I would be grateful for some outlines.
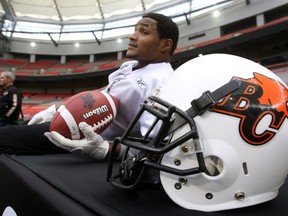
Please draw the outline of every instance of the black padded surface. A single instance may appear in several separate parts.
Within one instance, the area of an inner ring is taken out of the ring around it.
[[[266,203],[246,208],[219,212],[210,212],[210,213],[184,209],[178,206],[172,202],[165,192],[159,189],[149,188],[141,189],[134,192],[126,192],[118,189],[106,182],[107,163],[94,161],[90,159],[70,154],[55,154],[51,155],[31,156],[14,156],[0,155],[0,173],[1,177],[0,196],[0,214],[6,206],[12,206],[18,215],[78,215],[135,215],[139,216],[156,215],[191,215],[195,216],[210,215],[216,216],[229,215],[261,216],[282,215],[288,215],[288,183],[285,183],[281,189],[279,196],[275,199]]]

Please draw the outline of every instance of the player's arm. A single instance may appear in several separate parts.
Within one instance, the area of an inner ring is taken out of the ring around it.
[[[18,100],[19,102],[18,97],[19,97],[16,93],[11,91],[9,94],[8,101],[8,109],[5,114],[6,119],[7,118],[11,116],[16,109],[16,108],[18,104]]]
[[[39,112],[35,114],[32,118],[28,123],[28,125],[44,123],[45,122],[51,122],[51,121],[54,116],[56,112],[56,105],[54,104],[52,105],[46,109]]]

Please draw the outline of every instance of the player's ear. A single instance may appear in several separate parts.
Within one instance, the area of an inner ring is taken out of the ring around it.
[[[173,43],[172,39],[162,39],[161,42],[161,52],[165,53],[168,52],[170,53],[171,48],[172,50]]]

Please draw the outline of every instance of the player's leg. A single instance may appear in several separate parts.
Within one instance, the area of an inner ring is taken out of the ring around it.
[[[49,131],[49,123],[42,123],[44,124],[26,125],[8,126],[0,128],[0,153],[14,154],[18,155],[37,154],[41,154],[60,153],[67,152],[52,144],[44,135],[45,132]]]

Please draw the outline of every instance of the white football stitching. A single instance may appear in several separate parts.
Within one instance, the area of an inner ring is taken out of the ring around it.
[[[93,127],[94,131],[96,131],[101,128],[103,127],[113,120],[113,115],[112,114],[108,115],[108,116],[101,120],[101,122],[94,123]]]

